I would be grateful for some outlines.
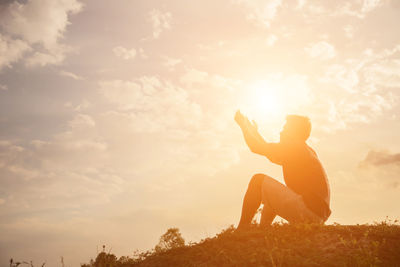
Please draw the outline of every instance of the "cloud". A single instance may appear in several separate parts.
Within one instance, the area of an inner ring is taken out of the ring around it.
[[[25,42],[21,40],[16,39],[18,40],[11,39],[11,38],[0,33],[0,70],[4,67],[11,67],[11,64],[17,61],[22,58],[22,57],[26,52],[31,50],[31,47]]]
[[[95,122],[92,117],[86,114],[77,114],[70,122],[69,120],[69,124],[71,128],[84,127],[93,127],[95,126]]]
[[[148,56],[145,52],[143,48],[139,48],[139,55],[142,56],[140,57],[144,59],[148,58]]]
[[[229,105],[228,99],[223,97],[216,97],[214,101],[205,103],[196,102],[204,96],[194,94],[192,87],[185,83],[182,87],[174,84],[167,80],[154,76],[145,76],[130,80],[115,80],[103,81],[99,83],[99,91],[110,105],[108,111],[102,113],[98,119],[98,127],[105,127],[111,139],[118,135],[121,140],[129,139],[128,143],[121,144],[121,149],[126,150],[130,143],[134,141],[133,136],[157,136],[157,140],[151,141],[152,151],[149,151],[142,138],[143,147],[134,144],[141,155],[137,162],[135,169],[139,172],[158,176],[162,175],[161,181],[157,181],[157,187],[164,189],[171,187],[171,183],[180,184],[183,180],[200,175],[208,177],[217,171],[228,167],[239,160],[237,150],[227,136],[227,127],[233,127],[229,106],[222,113],[219,109],[222,104]],[[223,78],[206,73],[206,78],[199,84],[192,85],[204,87],[207,83],[207,89],[213,91],[219,89],[219,93],[224,97],[225,92],[230,90]],[[162,167],[162,174],[153,172]],[[176,168],[180,170],[179,174],[172,174]],[[207,94],[208,90],[202,90],[199,94]],[[225,119],[228,112],[229,120]]]
[[[0,84],[0,91],[4,91],[8,90],[8,86],[4,84]]]
[[[354,33],[355,29],[353,25],[346,25],[343,29],[345,33],[345,36],[350,39],[352,39],[354,37]]]
[[[88,101],[85,99],[78,104],[74,105],[70,102],[65,102],[63,107],[70,108],[75,111],[80,112],[87,109],[93,105]]]
[[[336,51],[333,45],[325,41],[321,41],[316,43],[315,43],[308,45],[310,46],[305,47],[305,51],[313,58],[321,59],[322,60],[326,60],[334,58],[336,55]]]
[[[390,1],[380,0],[354,0],[350,1],[311,1],[307,2],[302,6],[302,10],[305,14],[309,13],[311,15],[317,15],[329,17],[342,17],[346,16],[353,17],[360,19],[364,19],[371,13]]]
[[[64,131],[58,133],[47,140],[40,140],[36,139],[20,141],[16,140],[0,140],[0,174],[2,178],[2,185],[6,193],[4,199],[13,199],[6,203],[8,209],[28,210],[32,212],[49,209],[53,210],[86,207],[101,203],[108,202],[111,196],[121,192],[123,180],[111,167],[105,165],[108,145],[96,131],[94,119],[90,115],[77,113],[71,120],[65,123]],[[72,188],[66,192],[65,188]]]
[[[384,4],[385,1],[379,0],[364,0],[362,1],[348,1],[344,3],[341,3],[337,2],[335,7],[330,9],[326,9],[326,13],[330,11],[329,15],[334,16],[348,16],[355,17],[360,19],[364,19],[367,15],[375,10]]]
[[[75,80],[83,80],[84,78],[74,73],[62,70],[62,71],[59,72],[60,75],[63,76],[71,78]]]
[[[115,104],[118,111],[109,113],[109,115],[117,116],[121,116],[131,121],[131,125],[135,127],[135,131],[142,132],[164,131],[168,129],[173,129],[178,127],[194,125],[198,121],[202,114],[201,106],[191,101],[186,91],[174,85],[167,81],[163,81],[156,77],[152,76],[145,76],[131,81],[115,80],[103,81],[99,83],[100,87],[99,91],[109,102]]]
[[[387,150],[370,150],[362,161],[360,161],[357,167],[358,177],[362,177],[363,181],[368,180],[373,182],[374,187],[381,186],[385,186],[391,188],[400,188],[400,181],[399,177],[400,167],[400,153],[392,153]]]
[[[49,64],[57,64],[64,60],[66,53],[71,50],[58,42],[62,38],[66,28],[69,23],[68,16],[79,12],[82,8],[82,4],[76,0],[30,0],[23,3],[16,1],[11,2],[3,7],[0,20],[0,26],[3,31],[0,43],[0,49],[1,55],[8,55],[0,61],[0,68],[6,66],[10,66],[11,63],[19,61],[26,52],[31,51],[33,54],[28,54],[27,65],[32,66],[43,66]]]
[[[166,66],[170,71],[171,69],[171,71],[175,69],[175,66],[181,63],[182,63],[182,59],[174,58],[172,58],[167,56],[165,57],[164,58],[164,64],[163,62],[164,66]]]
[[[276,35],[273,34],[269,35],[266,39],[266,44],[269,46],[273,46],[276,42],[278,39]]]
[[[269,28],[277,13],[278,8],[282,5],[282,0],[269,0],[265,1],[261,0],[234,0],[233,2],[240,5],[244,6],[247,13],[246,16],[248,20],[253,21],[258,24],[264,27]]]
[[[364,160],[360,162],[360,166],[377,166],[388,165],[392,164],[400,166],[400,153],[394,153],[394,154],[387,151],[380,151],[370,150]]]
[[[113,51],[114,55],[115,55],[118,57],[126,60],[135,58],[137,52],[134,48],[128,49],[124,47],[120,46],[115,46],[117,47],[114,47],[112,51]]]
[[[82,4],[75,0],[30,0],[23,4],[19,2],[15,1],[8,5],[3,12],[0,24],[7,33],[21,37],[24,40],[31,44],[40,43],[46,48],[50,49],[58,44],[58,41],[62,36],[68,23],[68,15],[76,13],[80,11],[82,7]]]
[[[387,59],[385,60],[380,60],[375,62],[368,66],[364,70],[364,75],[367,82],[380,86],[396,88],[400,88],[400,59]]]
[[[79,111],[79,112],[88,108],[93,105],[88,101],[84,99],[83,101],[74,108],[75,111]]]
[[[152,24],[153,28],[153,38],[158,39],[163,31],[168,30],[171,28],[171,24],[172,16],[170,12],[163,12],[159,10],[155,9],[154,9],[148,13],[149,19]]]
[[[329,114],[329,120],[330,126],[326,125],[328,132],[337,129],[345,129],[350,123],[370,123],[380,116],[394,109],[399,101],[399,96],[391,89],[400,87],[400,62],[397,58],[400,51],[399,46],[396,46],[391,49],[384,49],[378,52],[371,49],[367,49],[357,58],[349,59],[338,64],[325,65],[321,74],[321,78],[317,78],[316,85],[324,90],[315,90],[316,99],[325,104],[315,103],[315,106],[320,106],[319,114]]]
[[[362,13],[365,14],[369,12],[370,12],[375,9],[379,6],[383,4],[381,0],[364,0],[363,3],[361,10]]]
[[[191,86],[195,84],[203,83],[207,81],[209,79],[209,75],[207,72],[198,70],[193,68],[188,68],[185,73],[180,77],[180,81],[185,84]]]
[[[355,92],[355,88],[359,83],[359,77],[358,72],[359,68],[357,69],[354,65],[347,66],[338,64],[334,64],[327,67],[324,73],[324,76],[319,80],[326,83],[333,83],[346,91],[351,93]]]
[[[239,160],[238,152],[226,136],[226,132],[211,110],[207,117],[198,103],[194,102],[186,91],[170,82],[154,76],[143,76],[129,81],[117,80],[105,81],[99,84],[99,90],[107,104],[92,113],[84,112],[71,104],[72,117],[65,121],[61,131],[45,139],[0,140],[0,174],[2,178],[2,187],[6,194],[0,197],[6,200],[3,206],[10,215],[14,209],[32,214],[52,212],[74,210],[79,214],[80,210],[109,202],[111,198],[122,193],[151,190],[158,192],[175,189],[175,185],[185,188],[185,180],[192,180],[196,177],[208,178],[219,170],[227,168]]]
[[[40,66],[42,67],[48,65],[55,65],[60,64],[65,58],[67,52],[71,51],[71,48],[64,45],[58,44],[60,45],[55,46],[51,49],[43,52],[41,51],[37,51],[27,57],[25,62],[27,67],[31,67]]]
[[[186,67],[184,73],[180,77],[180,82],[187,87],[191,87],[192,89],[197,86],[208,86],[211,88],[228,89],[228,91],[233,91],[235,86],[239,84],[238,80],[227,78],[217,74],[211,74],[205,71],[189,67]]]
[[[325,85],[326,90],[313,91],[316,100],[313,104],[310,110],[315,116],[320,118],[318,122],[319,128],[326,132],[331,134],[340,129],[346,129],[350,125],[356,123],[370,123],[377,119],[380,116],[394,107],[394,102],[391,92],[378,92],[380,91],[370,92],[369,86],[354,88],[354,92],[346,92],[341,90],[337,85],[332,84],[330,85]],[[331,94],[336,91],[338,93],[337,97]],[[360,90],[361,92],[355,91]]]
[[[296,8],[299,9],[303,8],[307,3],[308,0],[297,0],[297,4]]]

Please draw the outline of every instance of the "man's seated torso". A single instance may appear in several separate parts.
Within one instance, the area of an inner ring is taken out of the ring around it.
[[[330,190],[325,171],[314,150],[304,142],[295,142],[291,143],[268,143],[270,153],[266,157],[272,162],[281,165],[283,169],[283,173],[285,182],[288,187],[298,194],[302,196],[308,208],[325,220],[329,217],[331,211],[329,207],[330,203]]]

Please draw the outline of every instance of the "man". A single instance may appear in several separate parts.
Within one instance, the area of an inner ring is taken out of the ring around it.
[[[237,229],[243,229],[249,226],[255,214],[261,203],[265,204],[264,205],[261,217],[260,226],[269,226],[277,214],[291,223],[306,222],[323,224],[327,220],[331,213],[330,207],[330,190],[325,171],[314,150],[305,143],[311,133],[311,123],[307,117],[295,115],[288,115],[283,129],[280,134],[280,143],[267,143],[258,132],[258,128],[255,122],[251,123],[246,116],[237,111],[235,115],[235,120],[241,128],[245,139],[246,143],[252,152],[266,157],[272,162],[282,166],[284,178],[286,185],[279,182],[267,175],[263,174],[257,174],[252,177],[249,183],[248,188],[244,197],[241,218]]]

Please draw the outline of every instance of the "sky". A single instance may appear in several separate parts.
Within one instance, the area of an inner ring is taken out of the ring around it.
[[[257,173],[265,173],[283,182],[281,167],[249,151],[233,118],[238,109],[258,123],[260,132],[268,142],[277,142],[287,113],[309,116],[313,129],[308,144],[315,149],[327,173],[331,191],[331,215],[326,224],[360,224],[399,219],[400,187],[400,111],[400,2],[396,0],[355,0],[327,1],[305,0],[208,0],[196,1],[114,0],[2,0],[0,6],[0,266],[7,266],[10,258],[58,267],[62,255],[66,266],[78,266],[96,256],[103,244],[118,256],[132,255],[134,251],[151,249],[168,228],[178,227],[186,241],[198,241],[238,222],[244,193],[251,176]]]

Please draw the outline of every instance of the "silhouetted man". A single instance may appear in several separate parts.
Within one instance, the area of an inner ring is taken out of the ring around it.
[[[260,225],[266,226],[271,224],[277,214],[291,223],[306,222],[310,222],[323,224],[327,220],[331,213],[330,207],[330,190],[325,171],[320,162],[314,150],[305,143],[311,133],[311,123],[307,117],[295,115],[288,115],[283,129],[280,134],[280,143],[267,143],[258,132],[258,128],[255,122],[251,123],[244,115],[237,111],[235,115],[235,120],[241,128],[246,142],[251,151],[266,157],[272,162],[282,166],[284,178],[286,185],[279,182],[267,175],[263,174],[255,174],[250,181],[243,202],[241,218],[237,229],[243,229],[250,225],[255,214],[261,203],[264,203]]]

